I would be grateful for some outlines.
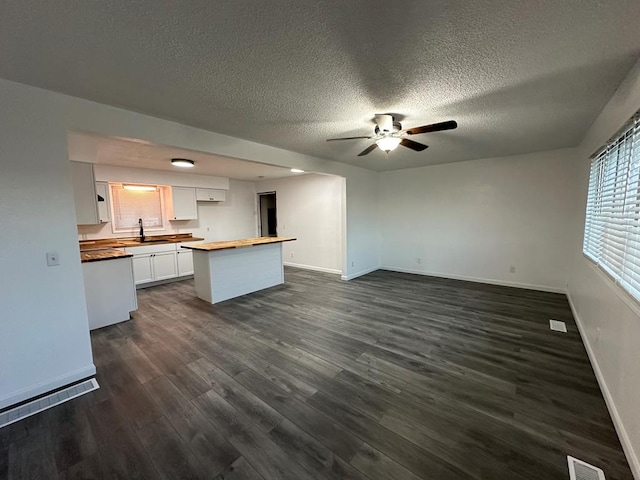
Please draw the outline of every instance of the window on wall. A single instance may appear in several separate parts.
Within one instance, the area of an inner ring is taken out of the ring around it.
[[[163,187],[147,185],[132,185],[110,184],[112,209],[112,223],[114,232],[131,232],[139,227],[139,219],[142,219],[144,228],[151,230],[164,230],[164,218]]]
[[[583,248],[584,253],[611,276],[621,286],[640,301],[640,114],[636,114],[611,141],[592,158],[590,174]]]

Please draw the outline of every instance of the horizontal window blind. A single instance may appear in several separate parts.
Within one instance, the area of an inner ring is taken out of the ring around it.
[[[163,216],[161,196],[161,188],[157,188],[153,191],[133,190],[124,189],[121,185],[115,184],[111,186],[111,198],[113,209],[113,218],[112,220],[115,231],[131,230],[139,227],[138,220],[142,219],[144,228],[162,228],[163,224]]]
[[[640,300],[640,115],[636,114],[611,141],[592,158],[586,212],[583,252],[610,275],[619,284],[636,298]]]

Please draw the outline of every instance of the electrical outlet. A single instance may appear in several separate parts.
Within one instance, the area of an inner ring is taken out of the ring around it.
[[[294,252],[291,252],[290,255],[291,258],[294,258]]]
[[[206,227],[206,231],[209,232],[210,231],[210,227]]]
[[[516,271],[515,266],[510,266],[510,270],[509,268],[510,273],[515,273]]]
[[[419,257],[416,258],[416,263],[419,264],[423,263],[422,262],[421,258]]]
[[[57,266],[60,264],[59,261],[59,257],[57,252],[47,252],[46,255],[47,261],[47,265],[50,266]]]
[[[356,262],[352,261],[351,263],[351,267],[354,267],[354,263]]]

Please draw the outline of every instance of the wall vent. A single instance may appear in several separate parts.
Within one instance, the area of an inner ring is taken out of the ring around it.
[[[561,321],[550,319],[549,321],[551,330],[560,332],[567,333],[566,323]]]
[[[4,427],[45,410],[90,392],[99,388],[97,381],[93,378],[69,386],[45,395],[33,400],[0,413],[0,428]]]
[[[571,480],[606,480],[603,470],[587,463],[567,455],[570,477]]]

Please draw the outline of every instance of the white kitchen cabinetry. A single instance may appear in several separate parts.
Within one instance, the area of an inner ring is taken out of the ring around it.
[[[99,223],[111,222],[110,213],[109,191],[108,182],[95,182],[96,195],[98,208],[98,217]]]
[[[174,245],[174,250],[170,252],[164,252],[152,254],[152,264],[154,277],[154,281],[165,280],[165,279],[174,278],[178,276],[176,261],[176,255],[175,246]]]
[[[172,198],[172,211],[169,216],[169,220],[192,220],[197,219],[196,189],[189,187],[179,187],[171,186]]]
[[[78,225],[94,225],[99,223],[98,211],[93,164],[89,163],[71,161],[71,167],[72,181],[77,222]]]
[[[88,317],[90,330],[99,328],[130,319],[130,312],[137,309],[137,299],[132,272],[131,257],[82,263]]]
[[[193,253],[191,250],[181,249],[178,246],[178,251],[176,252],[177,258],[178,276],[193,275],[194,271],[193,258]]]
[[[147,254],[137,255],[133,252],[130,252],[135,254],[132,260],[133,266],[134,277],[135,285],[137,285],[154,281],[152,259],[152,254]]]
[[[149,245],[145,245],[133,247],[127,247],[126,251],[133,254],[133,265],[134,277],[136,286],[139,286],[169,279],[188,276],[194,274],[193,259],[193,254],[191,250],[181,249],[179,244],[171,243],[172,244]]]
[[[196,201],[213,202],[221,202],[225,201],[226,195],[225,190],[212,189],[196,188]]]

